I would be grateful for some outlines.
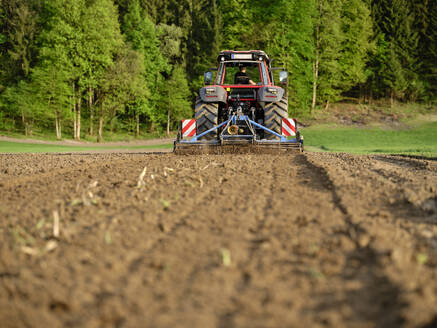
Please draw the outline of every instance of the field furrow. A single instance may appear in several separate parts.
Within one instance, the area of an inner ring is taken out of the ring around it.
[[[105,154],[78,155],[0,155],[0,321],[4,327],[296,327],[430,327],[437,322],[437,169],[435,161],[389,156],[361,156],[342,154],[309,153],[285,155],[264,155],[258,154],[179,156],[171,154]]]

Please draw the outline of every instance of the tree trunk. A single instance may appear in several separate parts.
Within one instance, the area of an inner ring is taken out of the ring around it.
[[[317,99],[317,88],[318,84],[319,66],[320,57],[319,52],[320,47],[319,34],[319,24],[316,24],[315,31],[315,39],[316,43],[315,48],[315,61],[313,64],[313,91],[312,104],[310,112],[310,114],[312,114],[315,108]],[[322,6],[323,2],[320,2],[320,4],[319,11],[321,15],[322,10]]]
[[[80,136],[81,122],[81,96],[79,91],[78,101],[77,114],[77,140],[80,140]]]
[[[73,137],[76,141],[77,137],[77,123],[76,110],[75,93],[75,86],[73,81],[73,88],[72,105],[73,116],[74,130]]]
[[[25,115],[23,110],[21,110],[22,121],[24,128],[25,136],[29,135],[28,134],[28,131],[26,122]]]
[[[390,99],[391,108],[393,108],[394,104],[394,91],[392,88],[391,92]]]
[[[115,122],[114,124],[116,117],[115,112],[111,115],[110,122],[110,131],[113,133],[115,133],[116,129]]]
[[[99,116],[99,120],[98,135],[97,142],[102,142],[102,137],[103,121],[103,114],[101,110],[100,109]]]
[[[93,90],[90,86],[89,91],[89,101],[90,119],[90,125],[89,132],[90,136],[93,136],[93,125],[94,115],[93,98]]]
[[[61,140],[60,133],[59,124],[59,120],[57,112],[56,115],[55,120],[56,132],[57,140]]]
[[[61,118],[58,119],[59,136],[59,140],[63,139],[62,138],[62,129]]]
[[[76,139],[77,139],[77,125],[76,112],[75,105],[73,105],[73,117],[74,129],[73,138]]]
[[[61,132],[61,125],[60,112],[57,110],[55,110],[55,120],[56,132],[57,140],[61,140],[62,137]],[[49,100],[48,107],[50,107],[50,102]]]
[[[166,135],[169,136],[170,132],[170,108],[168,108],[167,119]]]
[[[139,114],[137,109],[136,114],[136,137],[138,138],[140,133],[139,122]]]
[[[314,110],[316,105],[317,95],[317,86],[319,70],[319,62],[317,58],[315,62],[313,65],[313,69],[314,75],[313,74],[314,79],[313,84],[313,89],[312,104],[310,113],[312,114]]]

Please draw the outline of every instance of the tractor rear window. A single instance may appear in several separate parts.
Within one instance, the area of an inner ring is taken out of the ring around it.
[[[237,99],[235,98],[242,99],[256,99],[256,92],[254,88],[247,88],[249,89],[241,88],[236,88],[231,90],[230,95],[232,99]]]
[[[240,84],[249,84],[249,81],[240,78],[236,80],[236,75],[241,71],[245,71],[250,80],[257,84],[261,83],[259,65],[258,63],[244,63],[239,64],[238,62],[231,62],[229,63],[225,63],[224,80],[223,84],[227,85]]]

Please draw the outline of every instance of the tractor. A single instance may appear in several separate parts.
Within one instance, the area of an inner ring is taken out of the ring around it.
[[[205,86],[199,90],[199,96],[196,100],[194,112],[194,119],[185,119],[180,122],[177,137],[174,144],[174,151],[181,154],[186,153],[222,153],[229,149],[240,151],[245,150],[273,149],[286,152],[292,150],[303,151],[303,139],[298,128],[296,120],[288,117],[288,73],[282,67],[271,67],[272,62],[265,52],[259,50],[241,51],[224,50],[220,52],[217,59],[218,66],[204,73],[204,80]],[[277,84],[274,80],[274,71],[279,71]],[[216,72],[214,80],[213,70]]]

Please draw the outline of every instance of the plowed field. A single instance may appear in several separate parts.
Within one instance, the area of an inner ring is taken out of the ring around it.
[[[304,153],[288,155],[219,155],[181,156],[162,154],[0,155],[0,327],[430,327],[437,327],[437,162],[392,156],[356,156],[344,154]]]

